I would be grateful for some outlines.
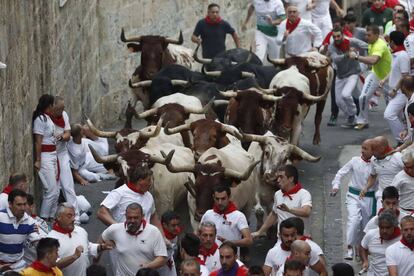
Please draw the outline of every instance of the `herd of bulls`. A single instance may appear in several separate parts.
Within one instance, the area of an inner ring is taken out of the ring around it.
[[[88,119],[89,126],[96,135],[115,139],[115,154],[108,156],[100,156],[91,148],[92,153],[97,161],[113,169],[120,178],[118,185],[128,180],[129,172],[147,162],[153,169],[154,184],[151,191],[155,199],[158,213],[175,208],[183,199],[187,198],[192,226],[195,227],[205,211],[213,207],[213,187],[218,184],[231,186],[232,199],[248,218],[253,208],[261,223],[264,213],[270,210],[275,190],[275,169],[292,160],[302,159],[316,163],[320,158],[311,155],[298,147],[302,124],[311,104],[316,103],[314,144],[320,143],[319,128],[326,99],[333,77],[333,70],[328,58],[316,52],[308,53],[301,56],[270,60],[271,65],[266,66],[250,51],[242,49],[228,50],[211,59],[198,57],[198,47],[193,51],[178,45],[183,43],[182,33],[177,41],[159,36],[145,36],[126,38],[122,29],[121,40],[126,43],[129,50],[141,52],[141,64],[134,73],[129,84],[147,110],[139,114],[130,102],[125,113],[127,118],[124,128],[116,132],[101,131]],[[131,129],[133,117],[145,119],[149,125],[141,130]],[[192,71],[197,63],[202,65],[201,72]]]

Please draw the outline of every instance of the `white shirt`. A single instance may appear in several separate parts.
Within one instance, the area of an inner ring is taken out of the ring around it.
[[[304,240],[308,243],[311,248],[311,252],[318,256],[322,256],[324,255],[323,251],[319,245],[310,239],[308,239]],[[319,274],[313,270],[306,267],[306,268],[304,272],[304,276],[305,274],[305,273],[310,276],[319,276]]]
[[[85,165],[86,161],[86,150],[87,145],[84,141],[84,139],[82,139],[81,144],[78,144],[74,142],[72,138],[68,141],[67,145],[67,149],[69,154],[71,167],[76,170],[78,170],[83,166]]]
[[[278,220],[279,224],[284,220],[291,217],[296,217],[292,213],[280,210],[276,207],[284,203],[287,207],[292,208],[300,208],[306,206],[312,207],[312,201],[311,194],[306,190],[302,188],[297,193],[290,195],[291,199],[287,196],[283,196],[282,190],[278,190],[274,195],[273,212],[278,216]],[[305,233],[308,233],[309,222],[309,218],[301,217],[304,222],[305,228]]]
[[[329,16],[330,18],[329,8],[330,4],[330,0],[315,0],[315,6],[312,10],[311,12],[312,16],[312,20],[317,19],[325,19],[325,17]]]
[[[102,234],[103,240],[113,240],[115,243],[115,248],[117,255],[117,261],[116,276],[135,276],[141,265],[151,262],[157,257],[161,256],[168,257],[166,246],[161,232],[154,226],[148,223],[146,225],[144,229],[142,224],[141,227],[142,232],[136,236],[128,233],[126,231],[124,223],[119,223],[110,225]]]
[[[410,73],[411,68],[410,67],[410,60],[407,52],[405,51],[399,51],[392,54],[393,58],[392,59],[392,65],[390,74],[389,79],[389,85],[391,88],[395,88],[401,78],[402,74],[409,73]]]
[[[394,178],[396,174],[402,170],[404,165],[401,158],[402,156],[401,152],[397,152],[382,159],[380,160],[373,157],[371,159],[371,175],[377,175],[378,186],[378,190],[376,193],[377,198],[382,196],[382,191],[387,187],[391,185]]]
[[[405,39],[404,42],[404,46],[410,58],[414,58],[414,33],[410,33]]]
[[[214,271],[221,268],[220,257],[219,253],[219,249],[217,248],[214,253],[215,254],[207,256],[207,258],[204,258],[204,256],[200,254],[199,257],[200,259],[204,261],[206,266],[208,270],[213,272]]]
[[[312,270],[307,266],[306,266],[304,271],[303,272],[302,276],[309,276],[311,275],[310,273],[314,270]],[[284,276],[284,263],[279,269],[276,275],[277,276]],[[315,274],[318,275],[320,274]]]
[[[366,233],[371,230],[376,229],[378,229],[378,215],[376,215],[369,220],[364,229],[363,232]],[[400,213],[402,212],[400,212],[397,218],[397,219],[400,224],[401,219],[405,216]]]
[[[386,248],[386,262],[387,266],[397,266],[398,275],[405,276],[412,275],[414,268],[414,252],[404,245],[399,241]]]
[[[267,1],[259,0],[253,0],[253,5],[255,9],[256,15],[256,24],[258,25],[262,25],[266,26],[270,25],[268,22],[267,15],[271,16],[272,20],[274,20],[278,17],[282,15],[285,15],[285,10],[283,4],[281,0],[270,0],[266,2]]]
[[[23,259],[27,264],[31,264],[32,262],[36,260],[37,256],[36,249],[36,243],[34,243],[28,240],[26,240],[24,244],[24,254]],[[42,238],[47,237],[49,230],[48,223],[41,218],[37,216],[33,219],[37,222],[34,223],[38,226],[39,232],[39,239]]]
[[[62,116],[64,120],[65,124],[64,128],[58,127],[60,126],[55,125],[55,131],[54,136],[56,137],[59,135],[64,133],[64,131],[70,131],[71,129],[70,127],[69,118],[66,112],[64,111],[63,110]],[[67,142],[62,140],[56,142],[57,150],[58,155],[60,153],[66,152],[66,146]]]
[[[359,156],[355,156],[342,167],[337,173],[332,183],[332,188],[339,188],[342,179],[349,173],[351,173],[351,181],[348,186],[361,190],[364,189],[367,184],[367,181],[371,171],[371,163],[365,161]]]
[[[210,271],[208,269],[205,265],[200,264],[200,270],[201,276],[208,276],[210,275]]]
[[[5,208],[9,207],[8,198],[8,194],[7,194],[3,192],[0,195],[0,210],[7,209]]]
[[[244,229],[249,229],[249,224],[248,226],[247,220],[244,214],[237,210],[225,215],[227,216],[224,220],[224,216],[217,213],[210,209],[203,216],[200,223],[202,223],[206,221],[210,221],[216,225],[217,232],[217,236],[219,236],[229,241],[242,239],[242,235],[241,231]]]
[[[414,102],[414,93],[408,100],[408,101],[404,109],[404,113],[406,121],[407,127],[407,131],[408,129],[409,134],[412,133],[412,128],[409,118],[407,109],[410,104]]]
[[[291,4],[293,4],[297,6],[299,14],[300,17],[309,21],[313,20],[312,19],[312,15],[311,12],[312,11],[307,9],[307,5],[311,3],[313,1],[309,0],[285,0],[284,2]]]
[[[168,239],[171,244],[171,246],[166,247],[167,251],[167,264],[156,270],[158,271],[160,276],[176,276],[176,266],[174,260],[174,253],[178,246],[177,244],[178,240],[178,236],[176,236],[176,237],[172,239]]]
[[[410,176],[403,170],[402,169],[395,177],[391,185],[397,188],[399,193],[399,205],[401,208],[410,210],[414,209],[414,177]]]
[[[388,247],[393,244],[399,241],[400,237],[390,240],[383,240],[382,243],[379,232],[379,228],[376,228],[367,232],[361,242],[361,246],[369,251],[369,263],[368,276],[387,276],[388,274],[387,266],[385,260],[385,252]]]
[[[287,21],[286,19],[281,22],[276,40],[279,45],[284,44],[285,48],[286,55],[291,55],[296,56],[306,52],[310,51],[312,47],[317,47],[321,46],[323,39],[321,30],[315,25],[309,21],[304,19],[301,19],[297,27],[287,37],[285,41],[283,41],[283,37],[286,30],[286,25]]]
[[[126,208],[129,204],[133,203],[137,203],[142,206],[145,220],[149,222],[152,215],[155,211],[155,205],[153,197],[151,193],[147,192],[143,195],[135,192],[128,188],[129,187],[125,184],[118,188],[111,191],[103,201],[101,204],[110,210],[115,221],[120,222],[125,222],[125,214]]]
[[[39,116],[34,120],[33,127],[33,133],[36,134],[41,135],[43,136],[42,143],[44,145],[56,145],[56,139],[54,135],[55,133],[55,125],[48,115],[44,114]]]
[[[48,237],[57,239],[60,245],[58,252],[60,259],[74,254],[77,246],[83,246],[84,251],[78,259],[70,265],[62,269],[63,274],[66,276],[86,276],[86,270],[89,265],[89,256],[97,256],[98,244],[93,243],[89,242],[88,238],[88,234],[82,227],[76,226],[72,232],[70,238],[69,234],[64,234],[53,230],[49,232]]]

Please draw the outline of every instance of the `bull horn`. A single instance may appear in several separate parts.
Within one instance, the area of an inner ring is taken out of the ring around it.
[[[326,99],[327,92],[322,95],[318,96],[314,96],[310,94],[306,93],[302,93],[304,98],[307,100],[314,102],[318,102]],[[328,90],[327,90],[328,92],[330,91]]]
[[[139,114],[138,113],[138,118],[142,119],[157,114],[158,108],[154,108],[147,110]]]
[[[296,154],[303,158],[305,160],[311,162],[318,162],[321,158],[320,156],[316,157],[313,156],[297,146],[291,144],[290,146],[291,152]]]
[[[282,99],[283,97],[284,96],[279,96],[267,95],[263,95],[262,93],[262,98],[263,100],[276,102]]]
[[[286,63],[286,59],[272,59],[268,56],[270,55],[267,55],[267,60],[271,63],[276,66],[285,65]]]
[[[151,138],[157,136],[160,132],[164,117],[162,116],[158,121],[156,126],[154,130],[150,132],[146,132],[140,131],[139,133],[140,137],[145,138]]]
[[[164,129],[165,134],[170,135],[182,132],[190,129],[190,123],[188,123],[170,129],[167,124]]]
[[[95,126],[89,118],[87,118],[86,122],[90,130],[96,135],[100,137],[107,138],[115,138],[117,133],[118,132],[110,132],[102,131],[95,127]]]
[[[188,81],[184,80],[173,79],[172,78],[171,83],[173,86],[178,85],[184,86],[188,84]]]
[[[171,172],[173,173],[188,172],[194,172],[195,167],[194,165],[190,165],[177,167],[171,164],[171,162],[170,162],[166,164],[167,169]],[[165,158],[167,157],[165,153],[162,150],[161,152],[162,156]]]
[[[167,155],[163,152],[161,153],[163,157],[159,157],[155,155],[150,155],[149,159],[153,162],[156,163],[162,164],[167,166],[167,165],[171,163],[171,160],[174,154],[175,150],[171,150]]]
[[[222,131],[226,131],[225,132],[230,134],[234,136],[240,140],[242,139],[242,134],[237,130],[231,126],[226,124],[221,123],[221,127]]]
[[[242,70],[241,75],[243,78],[247,78],[251,77],[253,78],[257,76],[255,74],[250,72],[243,71]]]
[[[204,58],[202,58],[198,57],[198,50],[200,45],[199,43],[194,51],[193,56],[193,57],[196,62],[203,64],[210,64],[212,63],[212,59]]]
[[[229,101],[227,100],[215,100],[214,102],[214,106],[224,105],[228,105]]]
[[[109,155],[105,156],[100,156],[93,147],[92,145],[88,145],[89,148],[96,162],[103,164],[108,163],[115,162],[117,159],[118,155],[116,154]]]
[[[205,75],[213,77],[220,77],[222,72],[220,71],[209,71],[205,70],[204,66],[202,70]]]
[[[132,88],[144,87],[148,87],[151,86],[152,82],[152,80],[147,80],[141,81],[134,83],[133,84],[131,80],[129,80],[129,86]]]
[[[181,29],[180,32],[178,40],[173,39],[169,38],[165,38],[165,42],[172,44],[182,45],[183,43],[183,35]]]
[[[267,94],[271,94],[271,95],[275,94],[277,90],[276,88],[272,88],[266,89],[263,88],[258,85],[253,88],[257,90],[260,92]]]
[[[221,90],[220,93],[222,96],[230,98],[235,97],[237,96],[237,92],[233,91],[228,91],[222,92]]]
[[[200,114],[204,114],[208,112],[212,106],[214,102],[214,96],[213,99],[208,102],[204,107],[200,108],[188,107],[184,107],[185,112],[187,113]]]
[[[247,180],[250,176],[253,170],[260,161],[261,160],[257,160],[250,164],[247,170],[243,173],[241,173],[231,169],[225,169],[224,171],[224,175],[229,178],[234,178],[243,181]]]
[[[196,195],[194,188],[194,183],[190,177],[189,176],[189,181],[184,183],[184,185],[190,194],[191,194],[195,199]]]
[[[122,42],[140,42],[141,40],[141,36],[128,38],[128,39],[126,38],[124,33],[124,29],[122,27],[121,31],[121,35],[120,38]]]
[[[267,137],[267,136],[252,134],[247,134],[239,130],[239,131],[242,135],[242,139],[243,141],[252,142],[257,142],[261,144],[262,144],[266,143]]]

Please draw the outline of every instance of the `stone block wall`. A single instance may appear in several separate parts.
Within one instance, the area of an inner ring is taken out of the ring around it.
[[[41,94],[48,93],[64,96],[68,113],[72,122],[80,122],[83,113],[89,115],[99,127],[111,128],[118,124],[119,116],[128,101],[132,96],[127,84],[128,79],[140,61],[139,54],[130,54],[119,38],[121,28],[124,27],[127,35],[157,34],[176,37],[181,29],[184,35],[184,46],[194,49],[194,45],[189,40],[197,20],[205,16],[207,5],[212,1],[202,0],[68,0],[63,7],[59,9],[59,0],[0,0],[0,61],[6,63],[8,67],[0,70],[0,187],[5,184],[10,173],[20,171],[27,173],[32,181],[33,169],[31,123],[31,115]],[[253,28],[242,34],[240,28],[247,11],[248,0],[218,0],[223,18],[227,20],[237,29],[244,47],[249,48],[253,35]],[[228,36],[228,47],[234,47],[232,39]]]

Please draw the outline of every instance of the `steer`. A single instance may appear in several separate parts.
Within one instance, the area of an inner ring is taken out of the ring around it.
[[[197,229],[197,223],[205,212],[213,207],[213,190],[216,185],[227,185],[231,187],[232,191],[231,196],[240,210],[244,211],[249,218],[248,212],[253,208],[255,199],[252,195],[255,193],[256,187],[255,175],[251,173],[259,161],[254,161],[254,157],[249,154],[241,148],[234,145],[230,144],[221,149],[211,148],[205,152],[194,166],[190,163],[180,166],[176,166],[173,164],[167,164],[167,168],[172,172],[178,173],[181,172],[192,172],[195,176],[195,182],[191,182],[190,186],[188,187],[189,193],[187,197],[189,206],[190,216],[194,230]]]
[[[195,159],[197,159],[207,150],[212,147],[219,148],[219,149],[226,146],[231,143],[236,145],[240,145],[240,142],[237,140],[241,138],[240,133],[232,126],[228,125],[209,119],[200,119],[200,120],[173,128],[166,127],[164,130],[166,134],[173,134],[178,133],[189,130],[191,132],[193,139],[193,144],[191,148],[193,150]],[[233,138],[236,137],[237,139]]]
[[[295,107],[297,102],[302,101],[301,94],[309,100],[307,110],[311,103],[317,102],[315,117],[315,133],[313,139],[313,144],[319,144],[321,140],[320,135],[320,125],[327,95],[329,93],[333,79],[333,69],[328,58],[316,52],[311,52],[296,56],[283,59],[267,59],[276,66],[280,66],[283,68],[290,68],[295,65],[297,72],[303,75],[299,78],[302,79],[304,75],[308,80],[308,84],[306,89],[308,95],[303,94],[306,91],[301,90],[294,92],[289,96],[284,99],[285,103],[280,102],[280,106],[283,110],[278,110],[277,115],[290,117],[287,119],[281,119],[284,125],[275,125],[276,134],[286,137],[286,133],[296,132],[295,137],[291,138],[292,142],[297,144],[300,131],[297,129],[291,130],[289,128],[298,126],[301,122],[299,116],[294,114],[297,110]],[[280,75],[278,80],[273,79],[269,88],[278,87],[284,87],[277,80],[287,81],[287,86],[292,86],[296,81],[297,73],[292,75],[285,73],[282,78]],[[286,90],[278,92],[285,94],[290,90],[283,89]],[[307,111],[301,115],[306,116]],[[296,115],[296,123],[293,123],[295,117]],[[289,124],[285,123],[290,120]]]
[[[171,144],[166,143],[161,145],[153,146],[146,146],[138,150],[131,150],[118,154],[100,157],[93,148],[89,146],[94,157],[98,163],[110,163],[117,162],[119,166],[118,174],[125,184],[128,179],[128,177],[134,168],[141,166],[145,163],[152,167],[153,175],[153,184],[150,191],[154,198],[157,212],[161,216],[166,210],[173,210],[185,199],[186,193],[186,183],[190,180],[194,179],[192,173],[172,173],[167,170],[165,165],[170,163],[174,166],[180,166],[184,164],[194,164],[191,150]],[[164,159],[159,151],[170,152]]]
[[[257,158],[260,158],[260,164],[255,168],[255,172],[258,176],[259,179],[256,191],[256,205],[254,208],[259,228],[263,221],[263,216],[271,211],[274,193],[279,189],[279,187],[276,181],[275,173],[278,168],[294,159],[302,159],[311,162],[318,162],[321,157],[315,157],[295,145],[289,143],[284,139],[274,135],[270,131],[263,135],[255,135],[242,133],[243,139],[241,140],[251,142],[248,153]]]

